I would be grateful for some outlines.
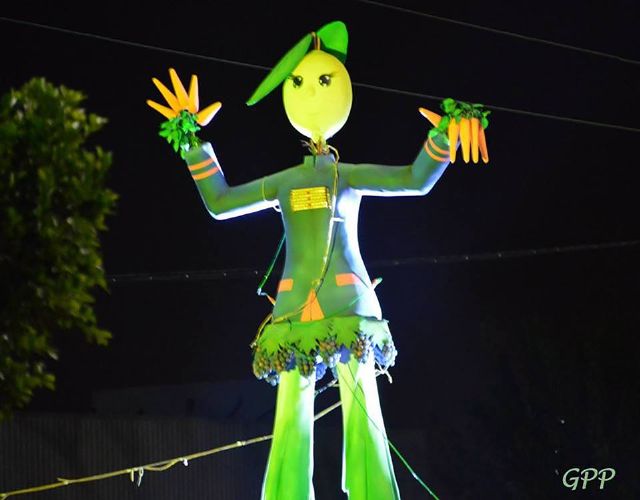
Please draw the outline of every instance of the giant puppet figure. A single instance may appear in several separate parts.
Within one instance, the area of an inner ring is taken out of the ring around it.
[[[263,500],[305,500],[314,498],[312,480],[313,458],[314,391],[316,381],[330,368],[339,381],[344,431],[342,488],[353,499],[400,499],[385,431],[375,377],[376,364],[384,370],[394,363],[396,351],[371,281],[360,254],[357,231],[359,206],[364,196],[412,196],[427,194],[446,169],[458,145],[457,131],[459,127],[466,161],[470,150],[476,163],[479,153],[488,162],[483,129],[487,120],[478,106],[448,101],[450,116],[442,117],[421,108],[421,112],[435,125],[412,165],[393,167],[371,164],[350,164],[339,161],[337,151],[325,142],[341,129],[348,117],[352,102],[351,79],[344,65],[347,47],[346,25],[337,20],[306,36],[279,61],[246,104],[253,105],[282,83],[285,113],[295,129],[308,138],[309,153],[300,164],[242,185],[228,186],[210,143],[200,143],[193,133],[208,123],[220,107],[218,102],[200,111],[195,75],[187,93],[174,70],[170,70],[174,93],[154,79],[170,108],[148,100],[148,104],[169,119],[160,132],[182,153],[208,212],[219,221],[279,206],[286,236],[286,259],[272,313],[252,345],[254,374],[278,386],[273,437],[262,490]]]

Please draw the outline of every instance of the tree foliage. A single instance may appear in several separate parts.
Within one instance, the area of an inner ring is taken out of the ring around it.
[[[113,209],[117,196],[105,186],[112,155],[98,147],[91,151],[84,146],[87,138],[102,127],[106,120],[79,107],[84,98],[80,92],[52,85],[40,77],[2,96],[0,103],[0,420],[9,415],[12,409],[24,407],[38,388],[55,389],[55,378],[49,368],[50,361],[57,359],[54,335],[69,332],[79,332],[90,342],[106,346],[111,334],[97,326],[93,293],[97,288],[106,288],[100,249],[99,232],[106,229],[105,218]]]

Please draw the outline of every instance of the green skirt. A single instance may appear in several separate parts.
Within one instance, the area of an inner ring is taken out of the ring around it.
[[[386,320],[357,316],[345,316],[305,322],[293,321],[284,321],[267,325],[253,347],[253,372],[257,378],[263,379],[273,385],[278,384],[280,372],[297,368],[303,376],[308,377],[315,373],[316,380],[322,378],[328,368],[333,368],[338,362],[347,363],[353,355],[363,364],[373,354],[377,363],[384,369],[394,365],[397,352]]]

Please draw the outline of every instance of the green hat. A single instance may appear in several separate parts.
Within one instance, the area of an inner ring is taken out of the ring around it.
[[[256,103],[270,93],[288,77],[307,53],[313,41],[314,33],[310,33],[305,36],[291,49],[280,60],[261,83],[246,103],[250,106]],[[320,28],[315,34],[319,39],[321,43],[321,49],[333,55],[343,63],[345,63],[348,43],[348,35],[346,25],[340,21],[333,21]]]

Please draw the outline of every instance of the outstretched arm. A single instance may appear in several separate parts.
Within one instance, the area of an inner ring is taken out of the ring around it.
[[[203,143],[200,147],[190,150],[184,155],[191,175],[206,207],[209,212],[215,219],[222,220],[240,216],[273,207],[277,205],[277,191],[276,174],[252,181],[241,185],[230,187],[226,181],[212,147],[210,143]]]
[[[277,193],[276,174],[234,187],[228,186],[210,143],[201,143],[195,134],[201,127],[208,124],[221,107],[221,103],[217,102],[199,111],[198,81],[196,75],[192,75],[188,94],[174,69],[170,68],[169,72],[174,89],[174,93],[154,77],[153,82],[166,100],[170,107],[148,100],[147,104],[169,120],[162,124],[160,133],[187,162],[191,174],[208,211],[215,219],[226,219],[277,206]]]
[[[347,168],[347,178],[350,186],[364,195],[379,196],[412,196],[423,195],[429,192],[433,186],[441,176],[449,163],[449,144],[445,134],[440,134],[433,138],[428,138],[412,164],[403,166],[389,166],[373,164],[366,164],[352,165]]]

